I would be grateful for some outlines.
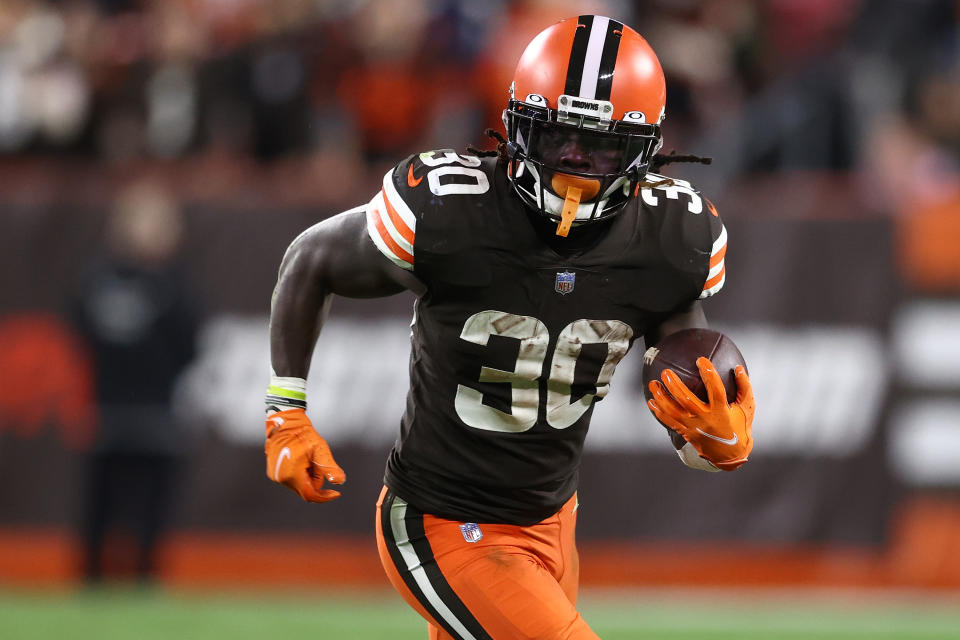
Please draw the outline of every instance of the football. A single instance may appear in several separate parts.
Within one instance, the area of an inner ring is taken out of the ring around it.
[[[659,380],[663,370],[669,368],[682,380],[684,384],[704,402],[708,401],[707,393],[695,361],[702,356],[709,358],[724,382],[728,404],[736,401],[737,389],[734,371],[736,366],[741,365],[747,367],[743,357],[733,340],[718,331],[700,328],[680,330],[667,336],[644,353],[644,363],[642,373],[644,395],[649,401],[652,397],[648,387],[651,380]]]

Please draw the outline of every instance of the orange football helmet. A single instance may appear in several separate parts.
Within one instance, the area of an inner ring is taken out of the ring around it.
[[[510,98],[503,116],[507,133],[508,175],[517,193],[528,206],[562,225],[581,224],[606,219],[621,211],[646,173],[652,159],[662,145],[660,123],[664,117],[666,93],[664,74],[655,52],[637,32],[615,20],[601,16],[585,15],[559,22],[541,32],[527,46],[518,63],[510,89]]]

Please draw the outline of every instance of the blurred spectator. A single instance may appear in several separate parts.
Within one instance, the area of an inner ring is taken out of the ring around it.
[[[155,184],[135,184],[120,193],[108,222],[107,253],[84,271],[73,301],[73,317],[80,334],[85,337],[93,357],[96,395],[102,420],[90,458],[83,534],[86,554],[84,570],[87,580],[98,581],[117,559],[106,555],[116,549],[107,543],[109,526],[118,518],[131,516],[137,539],[136,575],[148,580],[154,572],[156,544],[166,528],[176,477],[185,449],[185,437],[171,414],[171,397],[177,377],[194,356],[198,320],[184,280],[178,275],[174,259],[181,240],[182,222],[177,203]]]
[[[9,0],[0,4],[0,155],[72,154],[122,167],[154,159],[156,164],[196,156],[242,165],[252,160],[290,168],[302,188],[332,203],[371,189],[400,152],[483,142],[482,128],[498,126],[510,77],[521,46],[546,23],[581,13],[606,14],[636,25],[658,52],[668,79],[665,147],[715,156],[713,167],[685,167],[684,174],[719,196],[734,177],[748,172],[854,170],[869,162],[875,122],[901,119],[903,98],[933,68],[956,56],[957,7],[951,0],[655,0],[644,4],[621,0],[394,0],[249,0],[226,2],[219,0]],[[954,137],[948,83],[925,90],[934,115],[924,118],[925,135]]]
[[[957,68],[929,73],[917,82],[905,113],[886,115],[875,120],[866,148],[864,184],[867,200],[871,205],[896,215],[898,255],[904,280],[914,289],[929,294],[954,294],[960,290],[960,253],[956,250],[960,240],[960,73]]]
[[[89,113],[90,91],[77,60],[66,54],[68,26],[63,13],[41,3],[29,4],[14,2],[6,9],[0,9],[0,46],[0,69],[0,151],[15,151],[30,145],[39,148],[68,146],[78,140]]]

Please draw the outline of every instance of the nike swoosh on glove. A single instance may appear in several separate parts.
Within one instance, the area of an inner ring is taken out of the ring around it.
[[[266,474],[272,480],[288,487],[308,502],[326,502],[341,496],[339,491],[321,488],[326,480],[334,484],[343,484],[346,479],[345,473],[335,461],[327,443],[316,431],[303,409],[296,408],[273,413],[266,418]]]
[[[701,401],[680,379],[671,369],[665,369],[661,375],[662,382],[654,380],[648,384],[653,397],[647,405],[658,420],[678,433],[697,450],[700,456],[723,470],[734,470],[746,462],[753,446],[752,426],[755,410],[755,402],[751,384],[745,368],[741,366],[736,367],[737,399],[731,404],[727,403],[723,381],[708,358],[700,357],[696,362],[708,394],[708,404]]]

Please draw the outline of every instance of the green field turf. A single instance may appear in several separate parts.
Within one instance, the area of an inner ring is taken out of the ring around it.
[[[341,595],[268,592],[261,594],[202,591],[145,591],[114,589],[80,592],[20,591],[9,589],[0,591],[0,640],[124,640],[263,640],[293,638],[363,640],[425,640],[425,623],[390,593]],[[694,591],[672,592],[586,592],[580,607],[584,616],[603,639],[723,640],[796,639],[826,640],[881,639],[960,639],[960,596],[909,594],[866,595],[847,592],[831,594]]]

